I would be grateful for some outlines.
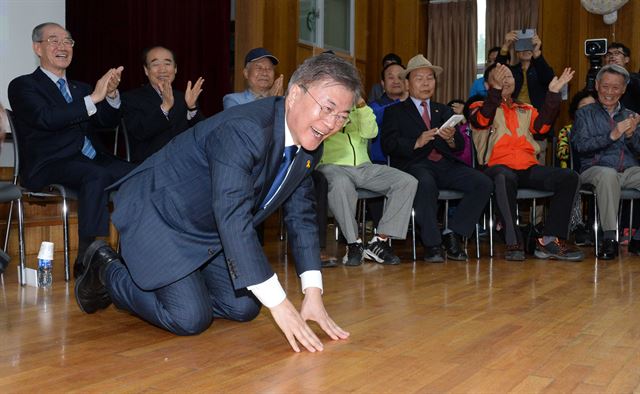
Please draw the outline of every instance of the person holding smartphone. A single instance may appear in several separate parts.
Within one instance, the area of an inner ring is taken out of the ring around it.
[[[511,71],[513,75],[515,86],[512,96],[513,99],[523,103],[531,104],[539,111],[541,110],[547,91],[548,86],[554,76],[554,71],[546,61],[542,54],[542,42],[538,35],[534,33],[532,38],[523,38],[519,41],[519,34],[522,35],[521,31],[515,30],[506,33],[504,42],[496,59],[496,63],[508,64],[509,60],[509,52],[512,46],[515,50],[518,63],[510,66]],[[522,40],[521,45],[516,45],[517,42]]]
[[[546,97],[549,84],[554,77],[554,71],[544,58],[542,54],[542,41],[533,29],[524,29],[507,32],[505,39],[495,62],[502,64],[509,64],[509,53],[511,48],[515,49],[517,63],[509,67],[513,76],[515,85],[511,98],[521,103],[531,104],[536,110],[541,111]],[[539,164],[545,165],[546,154],[547,136],[552,136],[553,131],[545,135],[533,135],[540,146],[538,158]]]

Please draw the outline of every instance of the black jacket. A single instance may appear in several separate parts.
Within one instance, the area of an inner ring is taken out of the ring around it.
[[[122,100],[123,110],[123,115],[132,148],[131,158],[133,162],[141,162],[164,146],[174,137],[191,127],[204,118],[199,108],[192,119],[187,120],[187,110],[183,92],[173,89],[174,105],[169,112],[168,117],[164,115],[160,107],[162,99],[155,89],[149,84],[125,93]]]
[[[454,149],[450,148],[446,141],[438,136],[419,149],[414,149],[417,138],[427,129],[418,110],[411,99],[407,98],[406,100],[395,105],[390,106],[385,109],[381,131],[381,142],[384,153],[390,156],[392,165],[398,169],[405,170],[415,164],[428,160],[429,153],[435,148],[446,158],[452,160],[460,160],[451,152],[462,150],[465,145],[464,139],[459,132],[454,133],[455,145]],[[430,101],[431,128],[439,127],[454,114],[451,108],[443,104]]]
[[[549,84],[554,76],[554,71],[548,64],[542,54],[537,58],[532,58],[530,66],[527,70],[527,83],[530,101],[533,106],[539,111],[541,110]],[[517,98],[523,86],[524,76],[521,63],[509,66],[513,74],[515,81],[515,89],[512,95],[513,100]],[[495,61],[502,64],[508,64],[508,58],[499,54]]]

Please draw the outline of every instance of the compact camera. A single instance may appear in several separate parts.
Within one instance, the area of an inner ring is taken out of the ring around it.
[[[607,38],[600,38],[598,39],[587,39],[584,44],[584,49],[585,55],[590,57],[593,56],[604,56],[607,52]]]

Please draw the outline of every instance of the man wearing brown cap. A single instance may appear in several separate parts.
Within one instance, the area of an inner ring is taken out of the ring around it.
[[[435,263],[444,261],[442,246],[449,260],[467,260],[467,255],[461,245],[461,237],[470,237],[493,189],[493,184],[490,178],[461,162],[453,153],[464,149],[464,139],[455,127],[441,127],[454,113],[447,105],[430,101],[435,91],[437,75],[444,71],[441,67],[432,65],[421,53],[411,59],[401,76],[409,81],[409,98],[398,104],[388,107],[385,111],[382,128],[382,146],[385,153],[390,157],[392,165],[414,176],[418,181],[418,187],[414,201],[415,213],[425,251],[425,261]],[[438,230],[437,211],[439,189],[450,189],[463,192],[465,196],[460,200],[455,213],[442,233]]]
[[[275,80],[275,66],[280,62],[271,52],[264,48],[254,48],[248,52],[245,58],[245,65],[243,73],[248,88],[242,92],[228,94],[223,97],[223,107],[226,109],[238,105],[248,103],[260,98],[275,96],[281,96],[283,93],[283,76],[282,74]]]

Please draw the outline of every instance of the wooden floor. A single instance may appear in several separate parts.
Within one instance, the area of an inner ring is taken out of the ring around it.
[[[640,392],[640,299],[636,283],[640,283],[640,258],[623,255],[617,260],[607,262],[594,260],[591,248],[584,248],[589,257],[583,263],[567,263],[530,259],[523,263],[505,263],[500,246],[497,258],[430,264],[411,261],[409,243],[394,243],[403,260],[400,266],[383,266],[370,262],[358,267],[341,267],[324,270],[325,302],[332,317],[352,335],[348,340],[333,343],[323,334],[324,352],[294,354],[265,309],[254,322],[240,323],[218,320],[206,333],[193,337],[176,337],[113,307],[91,316],[81,313],[75,303],[72,284],[62,282],[62,256],[57,256],[54,287],[51,291],[18,286],[14,264],[0,285],[0,392],[262,392],[281,393],[316,392],[339,393],[473,392],[484,393],[517,392],[608,392],[617,393]],[[265,248],[294,304],[301,304],[299,285],[292,264],[287,262],[281,241],[270,241]],[[277,239],[272,228],[266,238]],[[330,244],[342,254],[344,247]]]

